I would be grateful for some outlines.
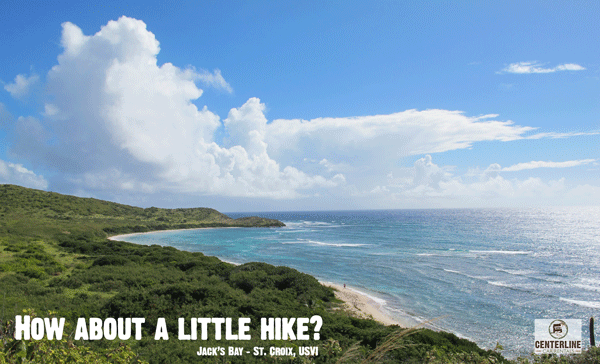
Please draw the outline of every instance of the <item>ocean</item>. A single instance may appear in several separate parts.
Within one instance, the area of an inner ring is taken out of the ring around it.
[[[504,347],[503,354],[508,357],[530,354],[534,350],[534,319],[582,319],[584,347],[589,344],[588,320],[593,315],[600,316],[600,207],[577,208],[400,210],[254,213],[228,213],[232,217],[258,215],[283,221],[287,226],[283,228],[237,228],[176,231],[126,236],[122,239],[133,243],[167,245],[188,251],[198,251],[236,263],[256,261],[292,267],[322,280],[351,286],[373,298],[389,316],[400,318],[411,318],[415,323],[432,321],[433,326],[471,340],[487,349],[493,349],[498,342]]]

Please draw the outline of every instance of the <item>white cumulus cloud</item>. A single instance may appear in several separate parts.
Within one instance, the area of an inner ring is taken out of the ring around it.
[[[194,75],[195,79],[200,81],[206,85],[209,86],[226,91],[226,92],[231,93],[233,92],[233,89],[227,81],[222,77],[220,69],[215,69],[213,73],[205,70],[201,73],[197,73]]]
[[[37,189],[45,189],[48,187],[48,183],[42,175],[37,175],[20,164],[16,164],[0,160],[0,184],[14,184]]]
[[[12,97],[18,99],[22,99],[29,95],[31,86],[39,80],[39,76],[37,74],[33,74],[28,77],[23,74],[18,74],[15,78],[13,83],[5,84],[4,89],[10,93]]]
[[[265,138],[270,154],[289,162],[304,158],[307,151],[313,156],[327,159],[328,163],[337,164],[342,163],[378,165],[384,165],[403,157],[414,155],[438,153],[453,150],[469,148],[476,142],[489,141],[511,141],[524,138],[525,134],[536,128],[515,125],[510,121],[489,120],[499,115],[487,115],[476,117],[468,117],[463,112],[433,109],[424,111],[412,110],[386,115],[381,115],[341,118],[320,118],[309,120],[294,119],[290,120],[278,119],[267,125]]]
[[[500,174],[505,171],[498,163],[493,163],[484,170],[471,170],[463,175],[455,175],[450,166],[440,166],[433,162],[433,158],[428,155],[415,161],[413,167],[406,170],[408,177],[401,183],[397,183],[399,179],[388,176],[389,185],[377,185],[372,189],[356,195],[371,198],[376,194],[379,199],[374,201],[382,206],[393,206],[397,204],[408,207],[426,207],[487,206],[491,207],[528,205],[533,206],[542,203],[559,204],[563,203],[570,204],[574,202],[589,204],[600,203],[600,187],[587,185],[568,186],[564,177],[557,179],[545,181],[537,177],[526,177],[522,179],[513,178],[509,179]],[[560,167],[574,166],[581,164],[567,162]]]
[[[548,68],[539,62],[533,61],[528,62],[521,62],[513,63],[509,65],[497,73],[531,74],[532,73],[553,73],[559,71],[577,71],[586,70],[583,66],[576,64],[570,63],[558,65],[554,67]]]
[[[64,23],[61,42],[64,50],[58,57],[58,63],[48,73],[48,88],[53,102],[45,104],[44,119],[20,117],[15,126],[16,140],[10,151],[35,163],[56,169],[78,188],[143,192],[183,192],[195,194],[218,194],[228,196],[251,196],[284,198],[301,196],[298,190],[335,186],[345,182],[343,174],[329,178],[307,174],[291,166],[281,166],[268,155],[264,132],[266,121],[263,104],[253,97],[241,107],[232,109],[224,123],[233,140],[229,148],[220,146],[213,141],[214,132],[221,124],[220,117],[206,108],[198,109],[193,101],[201,97],[203,90],[196,85],[195,81],[231,91],[219,70],[198,72],[192,68],[182,69],[170,63],[158,65],[156,57],[160,50],[159,42],[142,21],[122,16],[116,21],[111,21],[93,36],[84,35],[80,28],[71,23]]]
[[[507,167],[503,168],[502,171],[517,171],[533,169],[542,168],[564,168],[578,166],[587,164],[597,161],[594,159],[586,159],[582,160],[576,160],[560,162],[544,161],[533,161],[524,163],[520,163]]]

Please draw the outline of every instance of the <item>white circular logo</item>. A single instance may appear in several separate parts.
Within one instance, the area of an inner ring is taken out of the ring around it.
[[[549,330],[549,334],[555,339],[559,340],[563,338],[567,335],[568,331],[568,327],[566,323],[562,320],[555,320],[550,323],[548,330]]]

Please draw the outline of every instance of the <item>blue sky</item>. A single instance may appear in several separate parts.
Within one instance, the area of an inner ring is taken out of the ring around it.
[[[600,6],[594,2],[482,2],[402,1],[188,2],[175,5],[162,2],[32,3],[5,1],[0,16],[0,63],[0,182],[145,206],[177,207],[210,206],[224,211],[535,206],[600,204],[600,28]]]

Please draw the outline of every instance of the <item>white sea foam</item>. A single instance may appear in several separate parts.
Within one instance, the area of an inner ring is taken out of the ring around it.
[[[560,296],[560,300],[565,302],[584,307],[593,308],[600,308],[600,302],[596,301],[585,301],[569,299],[561,297]]]
[[[470,275],[466,273],[454,270],[448,269],[442,269],[447,272],[456,274],[467,277],[473,279],[485,280],[491,278],[490,276],[478,276]]]
[[[586,290],[600,292],[600,287],[598,286],[593,286],[581,284],[574,284],[572,285]]]
[[[444,270],[444,271],[452,273],[461,274],[459,275],[464,275],[463,273],[455,270],[445,269]]]
[[[507,273],[513,275],[527,275],[537,273],[535,270],[522,270],[516,269],[514,270],[508,269],[497,268],[494,270]]]
[[[505,282],[499,281],[488,281],[487,283],[491,285],[508,288],[514,289],[515,287],[512,286]]]
[[[522,251],[516,250],[518,251],[500,250],[469,250],[469,252],[479,254],[500,254],[513,255],[517,255],[521,254],[523,255],[530,254],[533,252],[529,251]]]
[[[368,298],[370,300],[384,307],[387,303],[388,302],[384,299],[370,294],[358,289],[351,286],[348,286],[344,283],[335,283],[323,280],[319,280],[323,283],[326,284],[334,284],[339,286],[343,285],[345,289],[352,291],[358,294]]]
[[[318,221],[302,221],[302,224],[307,225],[325,226],[330,226],[331,224],[326,222]]]
[[[592,285],[600,286],[600,279],[590,278],[583,278],[581,279],[583,283],[594,284]]]
[[[287,227],[338,227],[341,225],[326,222],[318,221],[310,221],[302,220],[304,221],[296,222],[283,222],[285,223]]]
[[[425,322],[425,319],[411,314],[401,309],[388,306],[382,307],[382,311],[386,312],[392,317],[398,317],[402,319],[401,321],[406,323],[408,327],[415,327]]]
[[[383,306],[387,304],[387,302],[386,300],[375,296],[364,292],[365,291],[361,291],[352,287],[347,286],[347,290],[348,289],[355,292],[359,294],[367,297],[378,304]]]
[[[370,244],[360,244],[354,243],[356,244],[348,243],[328,243],[310,240],[309,239],[309,243],[317,245],[327,246],[340,247],[355,247],[366,246]]]
[[[282,244],[306,244],[322,246],[343,247],[355,247],[366,246],[370,244],[347,243],[329,243],[311,240],[299,239],[301,240],[294,241],[282,242]]]

